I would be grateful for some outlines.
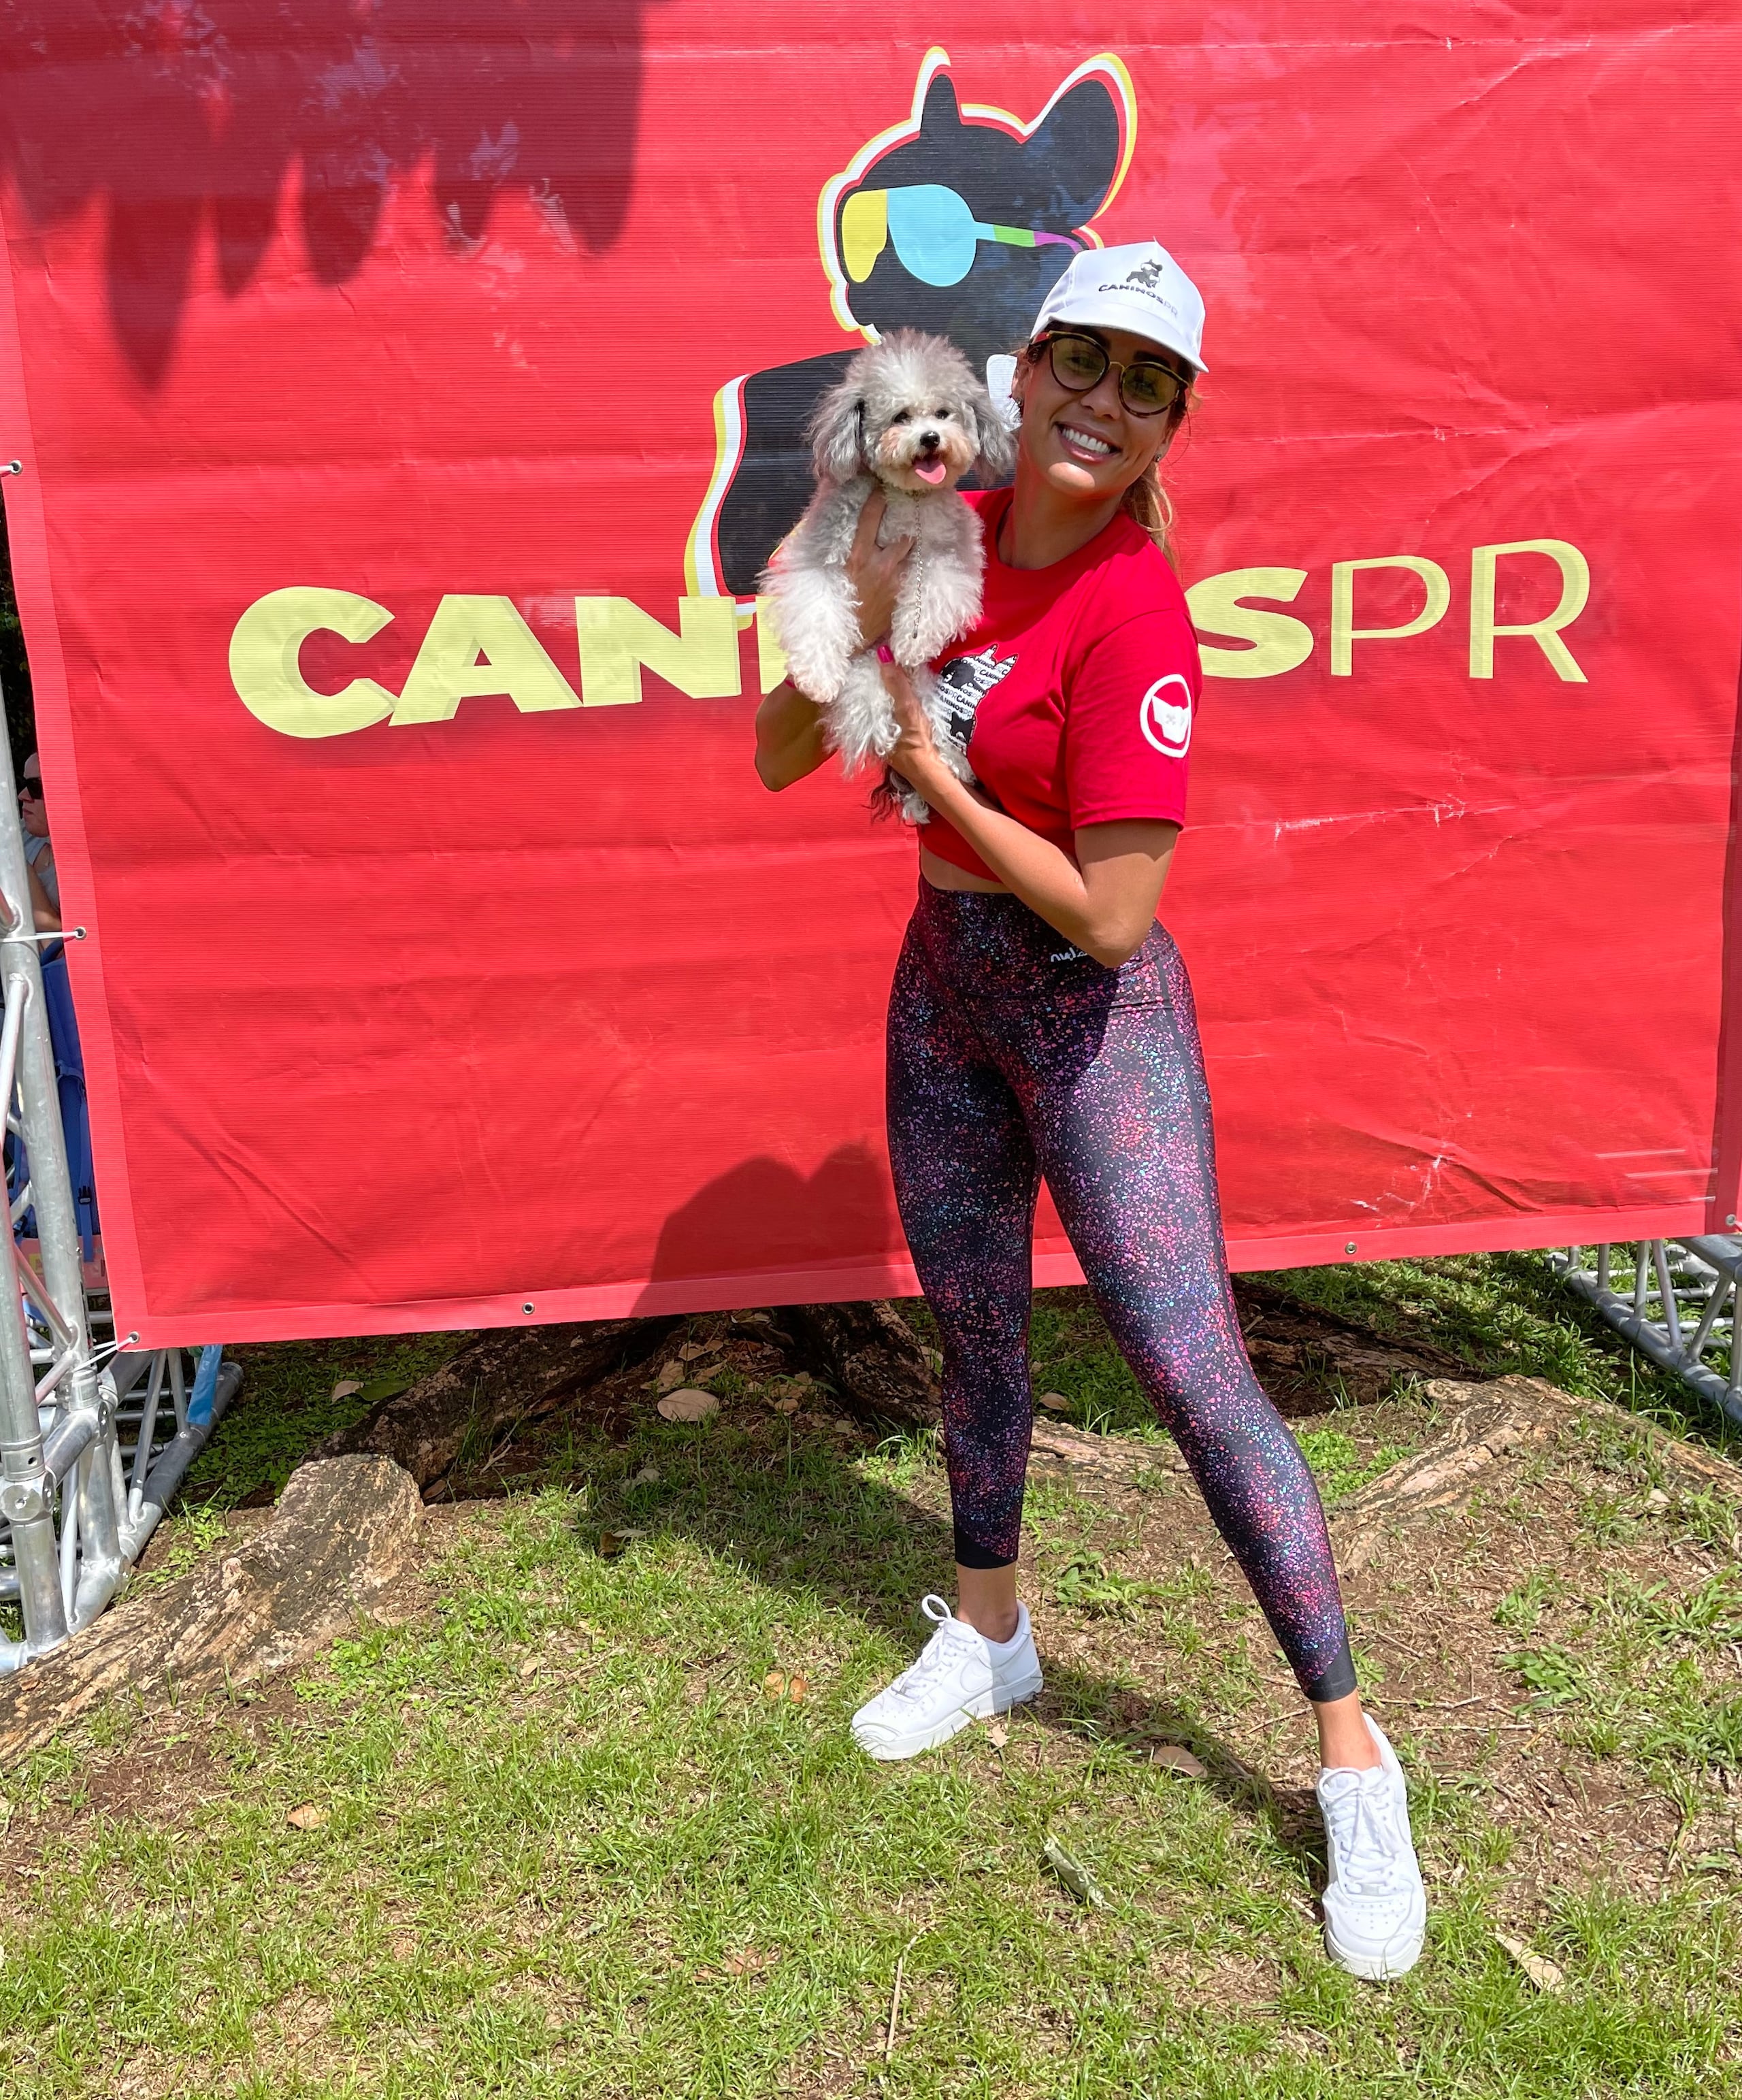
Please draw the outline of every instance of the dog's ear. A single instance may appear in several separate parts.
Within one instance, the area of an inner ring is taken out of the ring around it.
[[[977,439],[981,478],[994,483],[1001,481],[1012,472],[1016,461],[1016,435],[993,403],[986,390],[981,387],[971,396],[967,411]]]
[[[844,379],[821,399],[807,429],[811,441],[814,470],[818,479],[845,484],[864,467],[862,444],[864,403],[857,383]]]

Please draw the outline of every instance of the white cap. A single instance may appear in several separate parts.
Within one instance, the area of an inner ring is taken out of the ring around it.
[[[1130,331],[1183,356],[1200,373],[1206,370],[1201,355],[1205,307],[1200,291],[1169,254],[1152,240],[1105,249],[1089,249],[1077,255],[1046,295],[1030,333],[1036,337],[1049,325],[1078,325]]]

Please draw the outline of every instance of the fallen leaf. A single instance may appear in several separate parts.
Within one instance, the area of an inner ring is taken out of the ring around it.
[[[612,1558],[620,1555],[633,1540],[646,1535],[645,1528],[624,1527],[615,1530],[605,1530],[600,1533],[598,1551],[601,1558]]]
[[[790,1382],[792,1388],[800,1392],[807,1389],[814,1383],[812,1374],[806,1371],[800,1371],[792,1374]]]
[[[796,1412],[800,1404],[796,1399],[789,1396],[775,1401],[773,1410],[783,1415],[792,1415]]]
[[[1163,1744],[1155,1747],[1151,1754],[1153,1762],[1190,1777],[1206,1776],[1206,1767],[1193,1754],[1182,1745],[1173,1744]]]
[[[844,1417],[837,1417],[833,1419],[831,1427],[838,1432],[851,1434],[855,1431],[856,1425],[851,1418]]]
[[[1005,1723],[995,1718],[988,1723],[986,1731],[987,1740],[994,1749],[1001,1750],[1008,1742],[1008,1729]]]
[[[1544,1992],[1555,1992],[1563,1988],[1563,1973],[1556,1963],[1535,1953],[1524,1943],[1496,1930],[1494,1936],[1498,1944],[1508,1953],[1537,1989]]]
[[[286,1820],[290,1825],[300,1830],[309,1830],[321,1828],[329,1820],[330,1811],[313,1804],[302,1804],[288,1811]]]
[[[770,1965],[778,1958],[774,1954],[749,1948],[728,1958],[722,1965],[725,1973],[734,1975],[758,1973]]]
[[[527,1657],[518,1665],[518,1674],[523,1679],[536,1674],[541,1666],[541,1659],[535,1656]]]
[[[367,1381],[359,1389],[360,1397],[372,1405],[408,1390],[412,1382],[411,1379],[401,1374],[386,1374]]]
[[[1093,1908],[1105,1907],[1105,1898],[1085,1867],[1050,1833],[1044,1843],[1043,1858],[1065,1887],[1078,1901]]]
[[[768,1671],[761,1683],[765,1695],[772,1699],[782,1699],[787,1695],[787,1680],[785,1673],[777,1670]]]
[[[1072,1404],[1067,1396],[1056,1392],[1049,1392],[1039,1396],[1039,1405],[1051,1412],[1065,1412],[1069,1410]]]
[[[656,1484],[661,1478],[659,1470],[650,1462],[644,1463],[636,1473],[628,1479],[627,1485],[633,1487]]]
[[[808,1680],[803,1674],[796,1674],[790,1679],[787,1688],[787,1696],[792,1703],[801,1703],[807,1697],[809,1690]]]
[[[363,1390],[362,1382],[357,1380],[348,1379],[337,1382],[333,1388],[331,1396],[333,1401],[338,1401],[359,1392]]]
[[[657,1402],[657,1412],[668,1421],[695,1423],[704,1420],[720,1411],[721,1401],[714,1396],[694,1387],[681,1388],[668,1394]]]
[[[677,1358],[667,1361],[661,1367],[657,1377],[657,1385],[659,1391],[666,1392],[679,1383],[683,1377],[683,1365]]]

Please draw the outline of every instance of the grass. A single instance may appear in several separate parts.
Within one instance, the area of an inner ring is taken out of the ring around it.
[[[1737,1435],[1675,1378],[1633,1349],[1587,1304],[1565,1289],[1541,1254],[1525,1252],[1396,1260],[1274,1273],[1261,1278],[1302,1304],[1360,1321],[1383,1338],[1429,1337],[1440,1349],[1462,1359],[1474,1375],[1492,1377],[1510,1374],[1540,1376],[1579,1397],[1605,1399],[1725,1446]]]
[[[1036,1560],[1060,1627],[1162,1654],[1169,1704],[1136,1701],[1118,1666],[1049,1658],[1049,1705],[906,1766],[871,1765],[849,1744],[851,1710],[914,1652],[915,1597],[950,1578],[938,1457],[927,1436],[869,1445],[734,1407],[695,1428],[645,1418],[623,1445],[577,1440],[546,1485],[440,1520],[429,1610],[403,1626],[367,1628],[267,1701],[139,1722],[119,1712],[1,1779],[0,2094],[445,2099],[449,2096],[886,2095],[1044,2100],[1343,2100],[1353,2094],[1485,2100],[1714,2094],[1742,2089],[1742,1923],[1731,1877],[1692,1869],[1651,1897],[1603,1883],[1552,1890],[1520,1927],[1483,1776],[1406,1755],[1432,1904],[1429,1954],[1410,1978],[1375,1991],[1325,1965],[1311,1905],[1321,1868],[1297,1814],[1215,1748],[1257,1690],[1260,1653],[1201,1568],[1167,1585],[1121,1572],[1132,1518],[1052,1479],[1034,1484]],[[1727,1575],[1686,1588],[1615,1577],[1582,1597],[1542,1573],[1501,1599],[1495,1636],[1516,1659],[1521,1710],[1576,1735],[1633,1710],[1652,1718],[1603,1753],[1674,1785],[1736,1753],[1707,1680],[1742,1627],[1742,1587]],[[181,1565],[209,1546],[223,1503],[245,1498],[331,1425],[337,1380],[401,1370],[443,1339],[250,1352],[250,1384],[205,1456],[206,1509],[173,1538]],[[1070,1294],[1038,1306],[1036,1354],[1081,1416],[1124,1406],[1123,1372]],[[1479,1331],[1528,1339],[1505,1308],[1514,1257],[1476,1262],[1444,1263],[1451,1305],[1413,1316],[1414,1334],[1474,1351]],[[1339,1417],[1303,1429],[1309,1458],[1331,1502],[1395,1455]],[[1686,1529],[1703,1520],[1653,1507],[1638,1451],[1616,1444],[1614,1521]],[[1049,1833],[1083,1864],[1106,1901],[1085,1909],[1043,1862]],[[1499,1920],[1564,1972],[1560,1990],[1539,1991],[1494,1938]],[[1625,1377],[1601,1338],[1583,1339],[1577,1375],[1605,1392]],[[1210,1763],[1206,1780],[1186,1780],[1153,1758],[1158,1731]],[[1343,1268],[1286,1279],[1299,1295],[1351,1287]]]
[[[1647,1767],[1668,1763],[1742,1772],[1742,1700],[1735,1694],[1732,1670],[1719,1683],[1709,1666],[1742,1643],[1742,1577],[1727,1568],[1681,1595],[1625,1574],[1612,1574],[1597,1596],[1571,1601],[1553,1617],[1554,1637],[1523,1645],[1509,1659],[1539,1708],[1557,1710],[1558,1733],[1603,1757],[1621,1755]],[[1546,1599],[1522,1599],[1515,1594],[1502,1600],[1496,1621],[1516,1630],[1535,1634],[1541,1626]]]
[[[465,1335],[380,1336],[298,1343],[250,1344],[228,1352],[245,1365],[246,1399],[232,1412],[190,1468],[184,1494],[188,1501],[221,1508],[274,1498],[296,1465],[324,1438],[360,1418],[375,1402],[434,1370],[468,1339]]]

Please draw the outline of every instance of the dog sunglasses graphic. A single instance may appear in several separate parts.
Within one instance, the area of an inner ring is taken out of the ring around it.
[[[686,552],[690,591],[749,598],[768,555],[803,513],[813,492],[806,424],[821,395],[838,382],[858,348],[904,327],[946,338],[987,380],[994,399],[1007,393],[1011,351],[1023,338],[1044,294],[1077,253],[1100,243],[1092,223],[1116,195],[1129,165],[1135,135],[1135,103],[1128,74],[1118,59],[1104,54],[1075,68],[1029,124],[1003,111],[959,102],[946,52],[933,48],[921,62],[910,118],[871,142],[822,191],[818,210],[819,243],[836,320],[856,338],[850,347],[733,379],[715,396],[716,465]]]
[[[862,189],[850,195],[842,210],[840,222],[840,251],[851,282],[860,285],[868,278],[887,245],[892,245],[900,265],[914,278],[932,287],[958,285],[975,265],[977,245],[985,240],[1019,247],[1056,245],[1074,255],[1078,245],[1069,236],[1039,229],[1003,227],[977,220],[965,200],[954,191],[937,183],[917,183],[890,189]]]

